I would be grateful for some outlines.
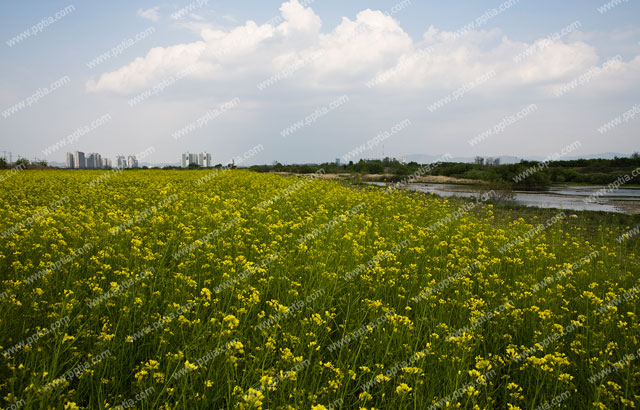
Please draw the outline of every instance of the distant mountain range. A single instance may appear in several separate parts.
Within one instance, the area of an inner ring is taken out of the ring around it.
[[[612,152],[605,152],[607,153],[592,154],[581,156],[566,156],[559,159],[560,160],[594,159],[612,159],[615,157],[629,157],[631,155]],[[484,158],[499,158],[501,164],[511,164],[518,163],[522,160],[539,161],[543,161],[547,158],[544,156],[529,156],[525,157],[507,156],[481,156]],[[441,159],[443,155],[432,155],[414,154],[402,157],[408,162],[414,161],[418,163],[430,163],[435,162]],[[476,157],[454,157],[447,162],[473,163]]]
[[[177,163],[151,163],[143,162],[138,165],[141,167],[145,166],[150,167],[157,167],[172,166],[176,166],[176,167],[180,166],[180,164],[176,162]],[[58,162],[54,161],[50,161],[49,160],[48,165],[54,167],[66,168],[66,163]]]
[[[604,152],[606,153],[592,154],[581,156],[570,156],[562,157],[561,160],[594,159],[598,158],[603,159],[612,159],[615,157],[630,157],[630,154],[625,154],[613,152]],[[543,156],[529,156],[525,157],[509,156],[483,156],[483,158],[499,158],[501,164],[511,164],[518,163],[522,160],[538,161],[542,161],[547,158]],[[420,164],[426,164],[435,162],[441,159],[442,155],[411,154],[403,157],[398,157],[404,159],[408,162],[414,161]],[[156,167],[172,166],[179,167],[180,163],[149,163],[143,162],[139,166]],[[473,163],[476,157],[454,157],[447,162]],[[49,161],[50,166],[63,168],[67,166],[64,162]],[[309,163],[309,165],[314,165],[314,163]]]

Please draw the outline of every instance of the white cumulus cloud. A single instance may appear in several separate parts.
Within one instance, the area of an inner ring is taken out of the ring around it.
[[[105,73],[87,82],[89,92],[112,91],[122,93],[133,93],[153,85],[167,76],[189,68],[190,76],[216,83],[254,84],[295,66],[304,66],[287,77],[287,87],[334,90],[339,89],[355,90],[369,88],[407,92],[430,89],[456,88],[492,70],[497,75],[484,87],[494,93],[496,88],[537,87],[541,90],[563,83],[602,61],[594,46],[588,44],[587,36],[578,34],[556,41],[539,40],[529,43],[512,41],[498,29],[449,32],[430,26],[421,39],[414,41],[394,18],[382,12],[369,9],[359,12],[353,20],[345,16],[335,28],[322,31],[322,20],[311,8],[302,6],[298,0],[291,0],[280,5],[282,20],[277,24],[258,24],[251,20],[230,29],[203,28],[197,41],[152,49],[145,55],[114,71]],[[638,63],[622,63],[621,71],[625,78],[638,74]],[[138,13],[156,17],[157,7]]]

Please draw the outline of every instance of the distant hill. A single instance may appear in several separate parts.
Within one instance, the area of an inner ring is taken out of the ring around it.
[[[562,160],[593,159],[599,158],[604,159],[613,159],[616,157],[630,157],[630,154],[625,154],[613,152],[607,152],[605,153],[592,154],[581,156],[568,156],[560,158]],[[496,158],[500,158],[500,164],[511,164],[520,162],[521,160],[542,161],[547,158],[544,156],[529,156],[525,157],[507,156],[482,156],[485,158],[489,157]],[[443,155],[433,155],[413,154],[402,157],[408,162],[414,161],[421,164],[434,162],[440,159]],[[447,162],[473,163],[476,157],[454,157]]]
[[[612,152],[605,152],[607,153],[592,154],[581,156],[570,156],[562,157],[561,160],[567,160],[588,159],[613,159],[616,157],[623,158],[627,158],[631,156],[630,154],[624,154]],[[545,159],[545,157],[537,157],[533,156],[528,158],[529,159],[541,161]]]
[[[179,167],[180,165],[180,163],[147,163],[146,162],[138,164],[141,167],[145,166],[150,167],[159,167],[161,168],[166,166],[170,166]]]
[[[401,157],[405,159],[408,163],[414,161],[421,164],[437,162],[443,155],[429,155],[415,154]],[[520,162],[521,158],[513,156],[499,156],[501,164],[509,164],[516,163]],[[473,163],[476,157],[454,157],[447,161],[448,162]]]
[[[178,163],[150,163],[144,162],[139,164],[140,167],[146,166],[149,167],[156,167],[173,166],[177,167],[181,165]],[[49,161],[48,164],[49,166],[54,167],[62,168],[66,168],[66,163],[64,163],[53,161]]]
[[[592,159],[600,158],[603,159],[613,159],[617,157],[621,158],[626,157],[630,157],[630,154],[625,154],[614,152],[606,152],[604,153],[592,154],[581,156],[567,156],[559,159],[563,160]],[[413,154],[399,157],[403,158],[408,162],[414,161],[420,164],[426,164],[435,162],[442,158],[442,154],[436,155]],[[547,158],[543,156],[529,156],[525,157],[507,156],[482,156],[485,158],[489,157],[496,158],[500,158],[500,164],[510,164],[519,163],[522,159],[534,161],[542,161]],[[158,167],[170,166],[179,167],[180,163],[152,163],[142,162],[139,166]],[[447,162],[473,163],[476,157],[454,157]],[[66,163],[50,161],[48,166],[66,168]],[[307,163],[307,165],[315,165],[315,163]]]

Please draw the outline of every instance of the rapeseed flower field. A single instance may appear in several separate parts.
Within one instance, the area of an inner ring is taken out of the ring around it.
[[[615,409],[640,407],[640,324],[639,320],[640,268],[637,240],[623,236],[630,227],[601,226],[591,230],[566,217],[535,221],[500,217],[488,201],[474,201],[475,206],[402,190],[356,189],[320,179],[258,174],[242,170],[210,171],[136,171],[23,171],[4,181],[0,189],[0,395],[2,408],[49,409],[482,409]]]

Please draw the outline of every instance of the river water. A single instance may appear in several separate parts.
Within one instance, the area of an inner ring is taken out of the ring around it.
[[[542,208],[553,208],[569,210],[583,210],[613,212],[631,214],[640,214],[640,188],[620,188],[616,190],[608,190],[602,186],[553,186],[547,190],[541,191],[515,191],[515,202],[525,205]],[[415,183],[407,185],[407,189],[434,194],[443,197],[470,197],[479,194],[477,187],[466,185]],[[382,186],[387,184],[378,182],[372,184]]]

